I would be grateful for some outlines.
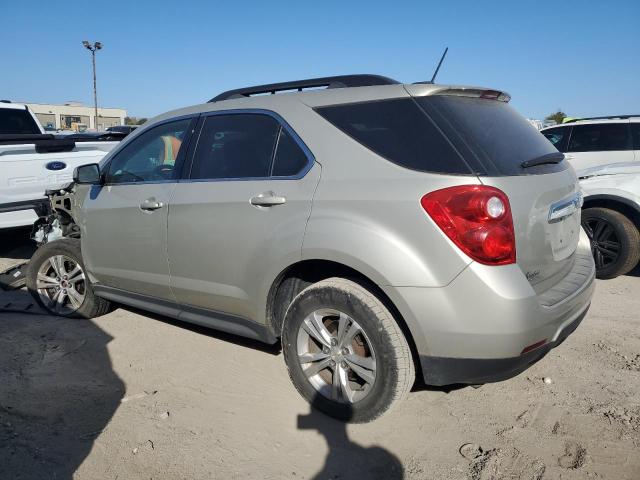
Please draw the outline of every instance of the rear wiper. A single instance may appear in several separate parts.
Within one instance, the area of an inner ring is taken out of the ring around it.
[[[549,164],[555,164],[559,163],[564,159],[564,155],[559,152],[555,152],[540,156],[530,160],[524,161],[519,165],[523,168],[527,168],[540,165]]]

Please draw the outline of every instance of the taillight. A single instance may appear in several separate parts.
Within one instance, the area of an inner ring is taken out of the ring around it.
[[[516,259],[515,239],[512,216],[508,198],[500,189],[482,185],[461,185],[438,190],[425,195],[421,199],[422,207],[449,238],[465,253],[478,262],[489,265],[502,265],[515,263]]]

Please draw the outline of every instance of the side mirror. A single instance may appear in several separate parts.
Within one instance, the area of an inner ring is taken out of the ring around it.
[[[77,184],[90,184],[95,185],[101,183],[101,179],[99,165],[96,163],[75,167],[73,175],[73,181]]]

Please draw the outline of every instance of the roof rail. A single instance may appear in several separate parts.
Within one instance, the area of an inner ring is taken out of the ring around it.
[[[253,95],[264,94],[274,94],[278,92],[293,90],[301,91],[304,89],[324,87],[329,88],[340,88],[383,85],[399,84],[400,82],[384,76],[368,74],[357,74],[353,75],[334,76],[317,78],[286,82],[262,85],[231,90],[222,93],[211,99],[208,103],[235,98],[249,97]]]
[[[640,117],[640,115],[635,115],[631,114],[633,115],[621,115],[603,116],[593,117],[577,118],[573,118],[562,123],[572,123],[580,121],[589,120],[593,120],[616,119],[626,119],[634,117]]]
[[[0,103],[13,103],[9,100],[3,99],[1,101],[0,99]]]

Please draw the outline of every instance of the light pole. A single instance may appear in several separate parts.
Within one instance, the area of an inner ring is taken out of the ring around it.
[[[95,42],[92,44],[88,41],[84,40],[82,43],[84,47],[90,51],[92,55],[93,77],[93,89],[94,99],[95,121],[95,125],[96,132],[98,129],[98,121],[97,98],[96,75],[95,51],[102,49],[102,42]]]

